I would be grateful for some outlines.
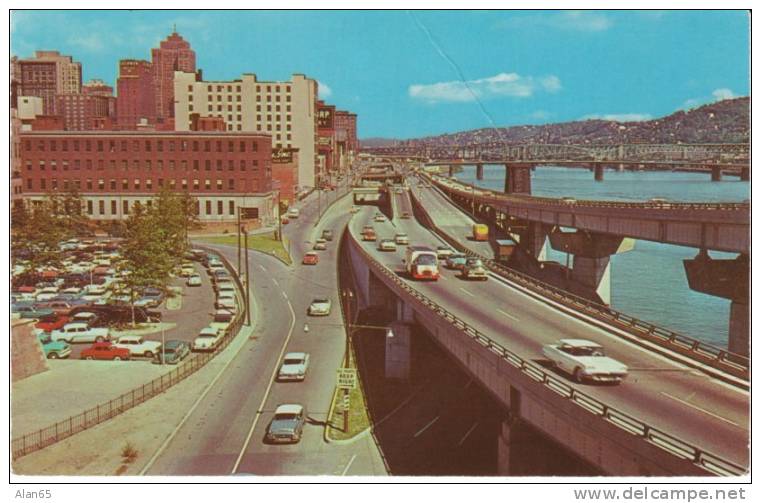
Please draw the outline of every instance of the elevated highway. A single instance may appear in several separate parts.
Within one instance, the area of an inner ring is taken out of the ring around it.
[[[403,247],[396,253],[376,251],[375,244],[358,240],[362,226],[371,222],[372,212],[364,210],[351,220],[347,240],[353,266],[361,270],[357,277],[365,278],[364,297],[369,304],[384,289],[395,296],[400,320],[417,320],[486,388],[511,412],[505,414],[502,450],[509,450],[510,427],[523,420],[606,472],[618,475],[663,475],[740,474],[748,468],[749,393],[614,335],[611,331],[551,307],[518,285],[492,274],[488,281],[475,283],[460,280],[453,272],[444,270],[439,282],[413,282],[401,274]],[[626,363],[632,371],[620,386],[595,386],[574,384],[569,377],[550,369],[542,357],[541,345],[565,337],[587,338],[603,344],[611,356]],[[401,231],[408,233],[411,244],[441,245],[440,239],[412,219],[395,219],[391,222],[375,225],[380,239]],[[410,205],[407,192],[394,195],[396,208]]]

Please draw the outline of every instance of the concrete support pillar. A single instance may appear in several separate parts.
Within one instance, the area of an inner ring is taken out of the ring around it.
[[[604,177],[604,166],[601,164],[596,164],[594,167],[594,177],[595,181],[603,181]]]
[[[749,356],[750,322],[749,302],[750,292],[750,261],[747,255],[740,255],[734,259],[712,259],[705,250],[701,250],[695,258],[683,260],[688,282],[691,289],[707,294],[729,299],[733,302],[730,307],[729,332],[728,347],[730,351],[745,356]]]
[[[385,335],[385,375],[386,379],[391,379],[408,380],[410,372],[411,350],[411,337],[410,326],[405,323],[397,322],[390,323],[390,329]]]
[[[410,305],[406,303],[402,300],[397,298],[396,301],[396,320],[400,322],[407,323],[414,323],[414,311]]]
[[[476,167],[476,179],[479,180],[483,180],[483,164],[477,164]]]
[[[750,181],[750,166],[741,168],[740,176],[740,180],[743,181]]]
[[[722,180],[722,175],[721,168],[718,166],[713,166],[711,169],[711,181],[716,182],[718,182]]]
[[[504,192],[507,194],[520,194],[531,195],[531,165],[525,164],[505,164],[505,179]]]
[[[519,245],[525,252],[540,262],[546,260],[546,242],[550,229],[544,224],[540,222],[529,221],[525,230],[519,234],[520,238]]]
[[[577,231],[578,232],[564,232],[557,227],[549,236],[552,248],[573,255],[573,268],[569,271],[571,279],[581,285],[595,292],[601,302],[609,306],[611,299],[610,276],[610,256],[614,254],[629,251],[634,248],[634,240],[617,236]]]

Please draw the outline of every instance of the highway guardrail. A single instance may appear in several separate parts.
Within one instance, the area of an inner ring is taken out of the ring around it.
[[[674,455],[690,461],[695,465],[713,474],[725,476],[737,476],[747,473],[747,468],[713,454],[650,425],[577,389],[547,372],[541,367],[530,360],[524,358],[504,347],[417,290],[399,277],[397,273],[377,260],[363,247],[350,230],[353,245],[376,271],[415,300],[461,331],[482,346],[488,349],[532,380],[545,386],[560,396],[567,399],[604,420]]]
[[[491,271],[530,290],[535,293],[562,304],[567,307],[590,316],[621,330],[643,341],[661,346],[695,361],[726,373],[745,382],[744,388],[749,390],[750,370],[750,359],[722,348],[636,318],[539,280],[502,264],[495,260],[479,254],[436,225],[423,204],[414,197],[414,191],[410,192],[436,232],[457,250],[470,256],[480,258]]]

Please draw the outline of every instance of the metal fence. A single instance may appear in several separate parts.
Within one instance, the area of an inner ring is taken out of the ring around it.
[[[633,317],[604,305],[596,303],[555,286],[543,282],[475,252],[435,224],[422,203],[418,201],[417,205],[425,215],[433,229],[452,246],[462,253],[481,259],[487,267],[495,273],[520,285],[538,294],[621,330],[641,340],[663,347],[747,382],[743,387],[749,389],[749,358],[693,338]]]
[[[11,448],[13,460],[44,448],[106,421],[128,410],[167,390],[204,366],[229,344],[240,331],[248,306],[244,306],[236,315],[226,330],[221,342],[213,352],[196,354],[186,361],[180,364],[170,372],[102,404],[49,426],[11,440]],[[231,273],[240,294],[244,291],[240,279],[227,259],[222,255],[222,261]],[[196,248],[210,249],[199,246]],[[245,305],[241,301],[239,305]]]
[[[747,468],[706,451],[652,426],[581,391],[552,375],[530,360],[525,359],[496,342],[411,286],[399,277],[397,273],[378,261],[364,249],[352,234],[352,245],[361,252],[372,268],[416,301],[461,331],[480,345],[489,350],[520,371],[533,381],[540,384],[604,420],[676,456],[688,460],[697,466],[711,473],[724,476],[741,475],[747,473]]]

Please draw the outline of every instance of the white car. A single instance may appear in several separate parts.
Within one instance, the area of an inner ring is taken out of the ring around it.
[[[288,210],[287,214],[288,218],[293,219],[297,219],[300,215],[300,210],[296,208],[292,208]]]
[[[628,367],[622,363],[606,356],[601,345],[588,340],[578,339],[562,339],[553,344],[547,344],[543,346],[543,354],[559,369],[569,373],[573,376],[574,380],[580,383],[587,380],[619,383],[628,373]]]
[[[222,333],[219,329],[211,327],[206,327],[201,330],[198,336],[194,339],[192,348],[196,351],[210,351],[215,349],[221,341],[222,337]]]
[[[89,342],[101,342],[110,340],[109,328],[102,328],[90,327],[87,323],[79,322],[74,322],[65,324],[62,328],[51,331],[51,341],[64,341],[68,343]]]
[[[326,297],[327,298],[318,298],[313,300],[308,309],[308,315],[313,316],[327,316],[331,313],[332,303],[331,299]]]
[[[377,213],[374,218],[374,221],[377,222],[385,222],[386,220],[385,216],[383,214]]]
[[[405,233],[397,233],[395,236],[394,240],[397,245],[408,245],[409,243],[409,238],[407,234]]]
[[[143,356],[151,358],[160,351],[161,343],[157,341],[147,340],[140,336],[134,335],[126,335],[118,338],[113,345],[122,348],[129,349],[131,356]]]
[[[315,241],[313,248],[313,250],[327,250],[327,241],[324,239],[320,238]]]
[[[396,241],[392,239],[380,239],[378,243],[377,249],[380,251],[397,251]]]
[[[284,360],[278,372],[278,381],[288,381],[290,380],[303,381],[309,364],[309,354],[302,352],[292,352],[285,355]]]
[[[440,259],[445,259],[456,252],[447,246],[437,246],[436,250],[437,258]]]
[[[201,286],[202,282],[200,274],[196,273],[195,273],[188,277],[187,282],[186,281],[187,286]]]

